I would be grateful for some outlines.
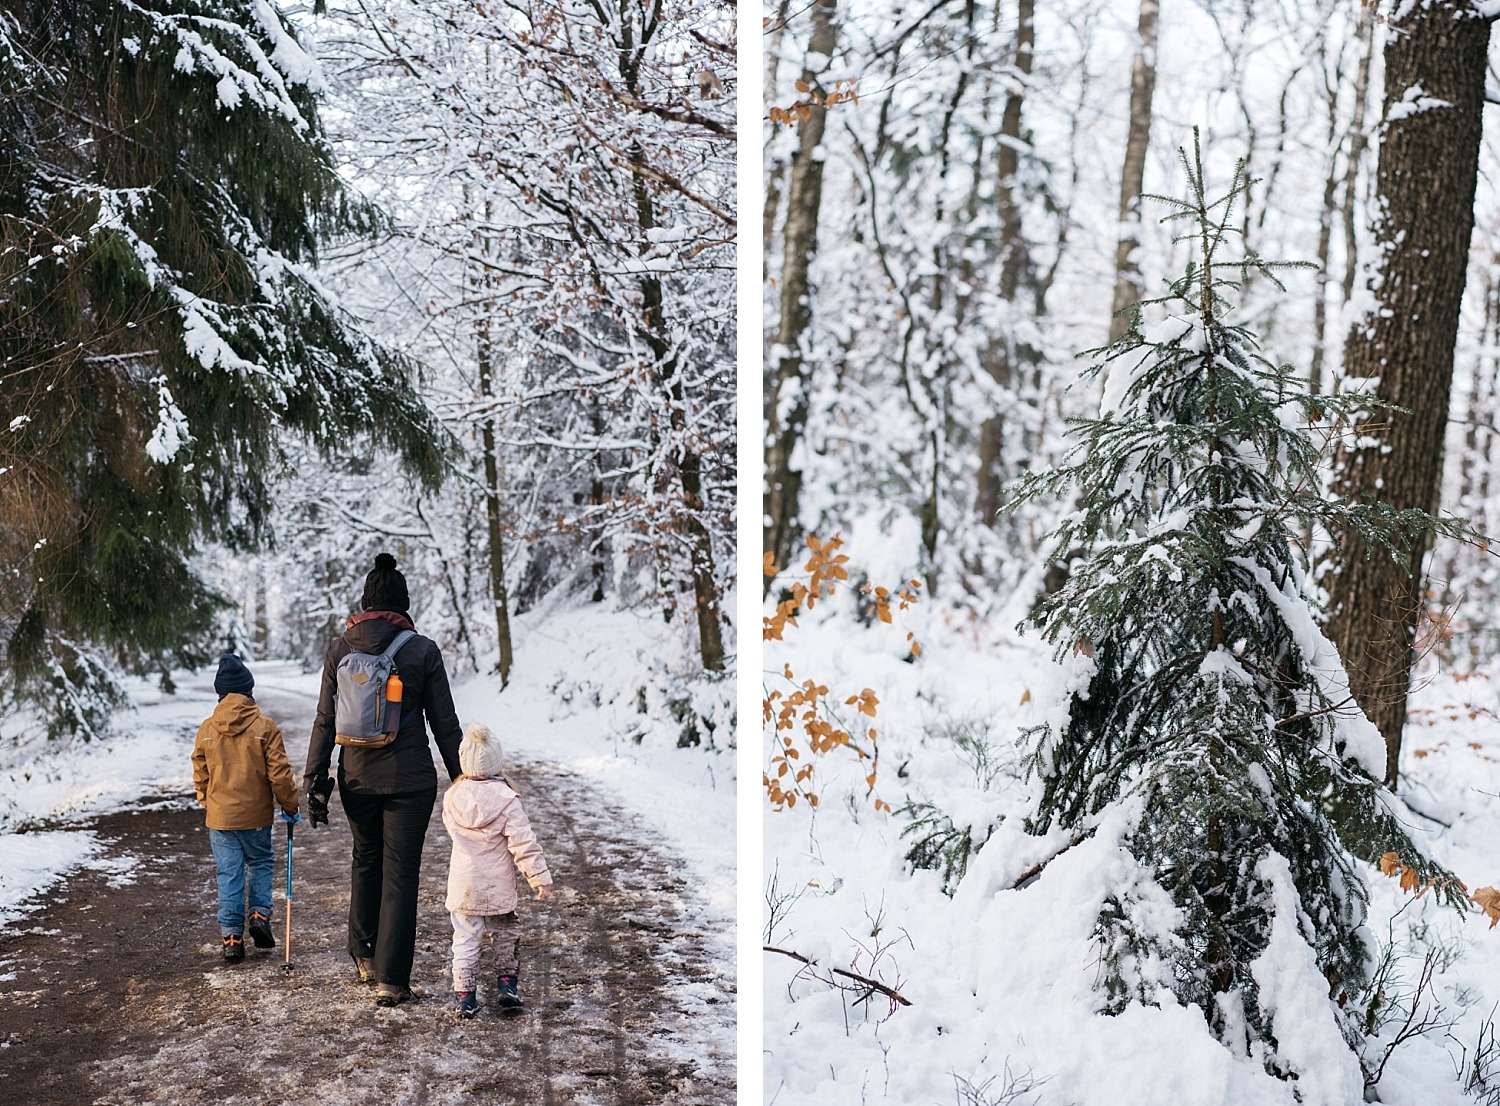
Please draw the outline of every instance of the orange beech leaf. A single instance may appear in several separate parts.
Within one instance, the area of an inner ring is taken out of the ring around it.
[[[1023,705],[1030,701],[1031,695],[1029,688],[1024,690],[1019,703]]]
[[[1382,874],[1388,877],[1395,876],[1400,868],[1399,857],[1396,852],[1391,851],[1382,855],[1379,862],[1379,867]]]
[[[1494,927],[1500,920],[1500,891],[1493,887],[1483,887],[1475,891],[1470,897],[1471,901],[1475,902],[1490,919],[1490,929]]]
[[[1403,867],[1401,873],[1399,881],[1402,890],[1409,892],[1415,891],[1420,884],[1420,878],[1415,868],[1407,867]]]
[[[774,577],[778,571],[775,565],[773,553],[768,551],[763,554],[763,574],[767,577]]]

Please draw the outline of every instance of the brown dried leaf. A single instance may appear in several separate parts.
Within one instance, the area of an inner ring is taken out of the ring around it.
[[[1490,919],[1490,929],[1494,927],[1500,920],[1500,891],[1493,887],[1481,887],[1470,896],[1471,901],[1476,903]]]

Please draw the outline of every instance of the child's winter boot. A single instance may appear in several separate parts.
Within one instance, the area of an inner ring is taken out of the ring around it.
[[[476,992],[472,990],[455,992],[456,1004],[456,1014],[461,1019],[471,1019],[478,1013],[479,1005]]]
[[[240,934],[224,934],[222,938],[223,946],[222,956],[225,961],[235,963],[242,961],[245,956],[245,950],[243,938]]]
[[[248,928],[256,948],[273,948],[276,944],[270,925],[270,919],[266,914],[256,910],[249,915]]]
[[[518,977],[514,975],[501,975],[498,980],[498,1004],[502,1013],[519,1013],[523,1005],[518,989]]]

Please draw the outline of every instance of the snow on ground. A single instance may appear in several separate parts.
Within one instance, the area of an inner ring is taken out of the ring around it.
[[[1125,862],[1104,833],[1056,858],[1027,888],[1012,890],[1016,877],[1056,849],[1020,832],[1030,790],[1015,737],[1058,700],[1063,674],[1040,643],[1016,637],[1009,614],[985,624],[920,603],[890,625],[859,626],[850,593],[842,593],[767,648],[765,686],[789,689],[781,665],[824,683],[845,727],[860,732],[844,700],[868,687],[878,695],[879,772],[873,795],[863,780],[868,768],[840,749],[818,759],[814,781],[820,804],[766,813],[765,943],[816,960],[816,969],[781,954],[765,953],[765,1100],[783,1106],[799,1103],[1029,1103],[1083,1106],[1291,1106],[1295,1088],[1218,1045],[1197,1008],[1131,1008],[1118,1018],[1095,1014],[1099,952],[1090,931],[1111,866]],[[1488,1087],[1500,1087],[1500,1057],[1493,1036],[1500,991],[1500,936],[1478,912],[1465,917],[1412,897],[1372,870],[1371,929],[1395,965],[1381,1031],[1371,1053],[1377,1061],[1402,1027],[1426,953],[1434,949],[1434,981],[1414,1002],[1431,1027],[1393,1049],[1378,1088],[1381,1102],[1417,1106],[1471,1103],[1460,1083],[1477,1058],[1495,1069]],[[1467,680],[1429,674],[1414,699],[1406,759],[1413,828],[1472,887],[1500,883],[1500,669],[1500,664]],[[907,866],[902,805],[930,799],[981,839],[994,820],[1003,819],[950,900],[939,873]],[[829,985],[833,967],[878,980],[912,1005]],[[921,656],[908,660],[905,631],[915,629]],[[1348,1062],[1331,1053],[1317,1070],[1329,1075]],[[877,796],[897,808],[894,815],[874,811]],[[1329,1049],[1308,1033],[1303,1050]]]
[[[552,762],[594,782],[661,835],[692,869],[706,901],[707,916],[721,933],[724,959],[733,959],[735,828],[732,679],[686,685],[666,673],[688,671],[692,663],[658,615],[552,605],[514,619],[516,667],[503,694],[495,677],[463,672],[448,658],[460,719],[482,719],[499,734],[508,758]],[[198,726],[213,709],[212,670],[176,674],[177,693],[165,696],[153,681],[128,681],[134,707],[117,715],[118,735],[98,742],[55,742],[13,730],[0,735],[0,926],[12,925],[25,914],[24,905],[95,855],[99,845],[91,831],[66,828],[70,823],[154,797],[192,797],[190,752]],[[319,675],[287,662],[251,661],[260,687],[316,697]],[[718,724],[713,734],[699,734],[697,746],[679,748],[685,724],[679,717],[685,697]],[[287,743],[305,749],[305,734]]]

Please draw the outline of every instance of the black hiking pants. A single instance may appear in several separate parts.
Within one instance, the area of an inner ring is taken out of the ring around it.
[[[348,940],[350,955],[372,958],[377,982],[409,987],[414,953],[421,859],[425,836],[436,800],[436,789],[396,794],[361,794],[340,787],[340,797],[353,839]]]

